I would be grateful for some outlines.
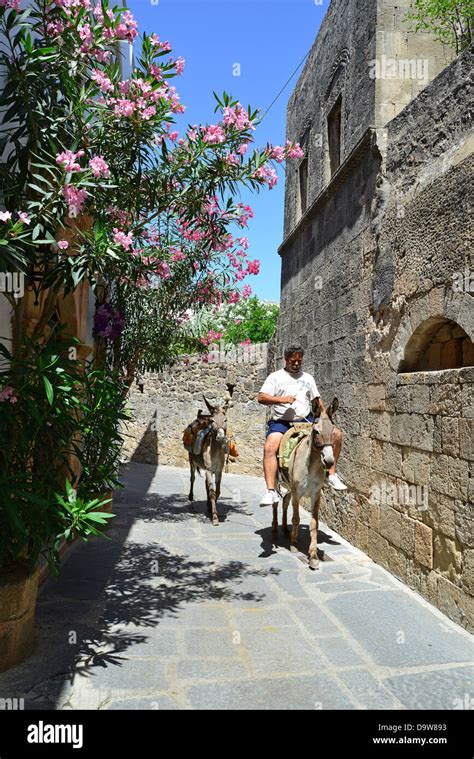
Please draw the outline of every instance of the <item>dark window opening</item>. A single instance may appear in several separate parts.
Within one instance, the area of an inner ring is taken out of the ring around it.
[[[328,116],[328,134],[329,154],[331,177],[340,165],[341,159],[341,119],[342,97],[340,96],[333,107]]]
[[[307,209],[308,185],[308,158],[306,157],[302,159],[299,168],[299,180],[300,198],[300,202],[301,214],[305,213]]]

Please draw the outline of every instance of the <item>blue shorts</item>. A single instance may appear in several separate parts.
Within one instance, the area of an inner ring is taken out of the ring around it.
[[[311,412],[305,419],[281,420],[271,420],[267,423],[267,427],[266,436],[274,432],[278,432],[283,434],[290,429],[292,422],[314,422],[314,417]]]

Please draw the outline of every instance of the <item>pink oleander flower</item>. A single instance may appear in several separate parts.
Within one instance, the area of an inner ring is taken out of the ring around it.
[[[252,293],[252,289],[251,288],[248,284],[244,286],[242,292],[242,297],[245,298],[249,298]]]
[[[278,180],[278,176],[275,170],[271,167],[265,166],[261,166],[254,171],[253,176],[256,179],[260,179],[267,182],[269,189],[271,189],[277,184]]]
[[[89,160],[89,166],[91,170],[94,177],[99,177],[110,178],[110,170],[106,162],[102,156],[96,156]]]
[[[257,260],[251,261],[249,261],[247,265],[247,274],[252,275],[258,275],[260,270],[260,261],[256,259]]]
[[[225,157],[225,162],[229,164],[230,165],[238,165],[240,162],[238,158],[235,153],[228,153]]]
[[[92,78],[96,83],[99,87],[102,92],[108,92],[114,90],[114,86],[111,80],[100,70],[94,70],[93,75],[92,73]]]
[[[138,35],[137,23],[130,11],[125,11],[121,17],[121,20],[115,29],[115,34],[119,39],[126,40],[131,43]]]
[[[12,215],[11,212],[7,211],[3,212],[0,212],[0,221],[6,222],[11,219]]]
[[[246,338],[245,340],[240,342],[239,345],[242,346],[247,346],[251,345],[251,340],[250,338]]]
[[[19,212],[18,215],[19,219],[25,224],[30,226],[31,220],[29,216],[26,212]]]
[[[202,127],[203,131],[203,138],[204,142],[212,144],[216,144],[225,142],[226,137],[224,132],[222,128],[218,125],[211,125],[207,127]]]
[[[169,266],[167,262],[162,261],[160,262],[159,262],[155,270],[155,273],[162,278],[165,279],[169,278],[171,275],[171,271]]]
[[[222,338],[223,334],[224,333],[218,332],[217,332],[211,329],[212,330],[209,330],[206,336],[201,338],[200,337],[200,342],[207,347],[208,346],[212,343],[215,342],[221,338]]]
[[[173,132],[169,132],[168,136],[173,142],[176,141],[179,135],[179,132],[177,131],[171,131]]]
[[[126,234],[115,227],[113,230],[114,233],[113,238],[115,243],[122,246],[125,250],[129,250],[133,242],[133,235],[131,232]]]
[[[58,248],[59,248],[62,250],[67,250],[69,247],[69,242],[66,240],[59,240],[57,243]]]
[[[156,110],[155,106],[151,105],[153,106],[149,106],[142,111],[141,115],[144,121],[145,120],[149,120],[152,116],[156,114]]]
[[[282,163],[285,158],[285,148],[281,146],[275,146],[271,148],[271,150],[269,156],[271,159],[275,159],[277,162]]]
[[[129,100],[125,99],[117,99],[114,110],[115,115],[120,116],[124,116],[128,117],[132,115],[136,109],[136,104]]]
[[[239,102],[234,108],[228,106],[224,108],[224,116],[223,121],[226,126],[234,126],[237,130],[242,131],[248,128],[255,129],[249,117],[247,112]]]
[[[80,150],[76,153],[69,150],[67,150],[57,155],[56,159],[56,163],[63,166],[64,170],[68,173],[71,173],[81,171],[81,165],[76,161],[84,155],[84,150]]]
[[[237,238],[236,241],[244,250],[247,250],[249,246],[249,242],[248,237],[239,237],[241,238]]]
[[[149,67],[150,74],[158,81],[161,81],[163,78],[163,72],[162,68],[152,63]]]
[[[15,392],[13,388],[7,385],[0,393],[0,402],[4,402],[8,401],[13,404],[17,402],[17,398]]]
[[[181,76],[183,72],[185,67],[185,59],[181,57],[180,57],[176,60],[175,65],[176,73]]]
[[[86,23],[78,29],[78,32],[80,37],[83,42],[83,45],[86,45],[88,48],[94,41],[94,36],[91,29],[90,24]]]
[[[97,50],[94,54],[96,59],[100,62],[103,63],[108,63],[110,60],[112,56],[112,51],[108,50]]]
[[[72,185],[65,185],[62,190],[62,193],[68,205],[69,216],[73,218],[78,216],[81,212],[86,199],[88,195],[87,190],[79,189]]]
[[[248,149],[248,143],[243,143],[238,147],[237,152],[241,155],[245,155]]]
[[[46,28],[47,34],[54,37],[60,35],[64,30],[64,25],[59,21],[51,22],[47,23]]]
[[[288,158],[304,158],[304,152],[301,147],[298,143],[294,143],[287,139],[286,141],[285,148]]]
[[[180,249],[174,250],[176,249],[171,249],[172,252],[171,257],[172,261],[174,262],[178,261],[183,260],[187,257],[185,255]]]
[[[21,10],[20,9],[20,0],[0,0],[0,7],[4,7],[7,9],[13,9],[17,11]]]
[[[236,304],[239,300],[240,299],[240,295],[238,291],[231,291],[227,299],[227,303],[232,304]]]

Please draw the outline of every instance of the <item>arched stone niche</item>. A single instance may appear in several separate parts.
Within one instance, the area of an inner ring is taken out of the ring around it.
[[[472,341],[474,334],[474,319],[473,296],[466,292],[454,292],[451,287],[436,288],[409,304],[401,321],[390,352],[390,366],[395,372],[434,371],[443,369],[468,367],[474,365]],[[442,351],[430,346],[439,343],[448,342],[453,346],[446,350],[444,356]],[[461,345],[453,345],[457,341]]]
[[[399,368],[400,372],[434,371],[474,366],[474,347],[472,341],[462,327],[454,321],[443,317],[437,316],[429,318],[418,325],[405,347],[405,353]]]

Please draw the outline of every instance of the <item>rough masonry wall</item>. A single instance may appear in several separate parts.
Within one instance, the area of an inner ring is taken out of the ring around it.
[[[229,428],[235,437],[239,455],[235,463],[229,463],[229,472],[258,475],[262,473],[262,449],[265,429],[266,409],[256,402],[255,398],[266,376],[267,350],[265,344],[247,349],[237,349],[232,356],[211,353],[209,363],[204,363],[198,356],[183,356],[167,371],[159,374],[149,373],[144,376],[143,394],[136,385],[130,390],[129,403],[134,415],[134,421],[129,423],[124,431],[124,458],[151,464],[165,464],[188,468],[188,455],[182,444],[182,434],[186,426],[195,419],[199,408],[207,412],[203,399],[203,393],[210,402],[218,402],[224,397],[227,382],[235,384],[233,404],[228,413]]]
[[[329,180],[329,161],[327,135],[327,116],[341,93],[346,101],[343,108],[342,141],[342,158],[346,157],[360,139],[368,126],[374,123],[375,84],[368,76],[368,60],[375,57],[375,27],[377,11],[377,0],[332,0],[304,68],[288,103],[287,118],[287,138],[294,140],[301,140],[308,119],[312,120],[307,151],[309,157],[308,176],[308,207]],[[284,238],[294,226],[300,215],[298,204],[298,162],[292,160],[286,167],[285,216]]]
[[[464,627],[474,628],[474,519],[472,473],[474,425],[473,393],[474,367],[410,373],[402,372],[407,347],[417,340],[423,345],[425,325],[458,325],[472,342],[474,335],[474,307],[469,278],[464,288],[454,287],[461,273],[472,270],[472,237],[468,211],[468,194],[472,181],[472,137],[469,127],[470,97],[467,72],[472,68],[472,51],[465,51],[389,124],[386,162],[376,159],[377,150],[367,151],[349,171],[342,186],[337,186],[302,229],[297,231],[282,249],[282,312],[273,350],[277,363],[287,341],[302,341],[307,347],[306,369],[313,372],[326,402],[335,394],[341,399],[337,422],[343,431],[345,442],[339,469],[351,490],[342,496],[326,489],[321,518]],[[473,351],[467,343],[466,361]]]

